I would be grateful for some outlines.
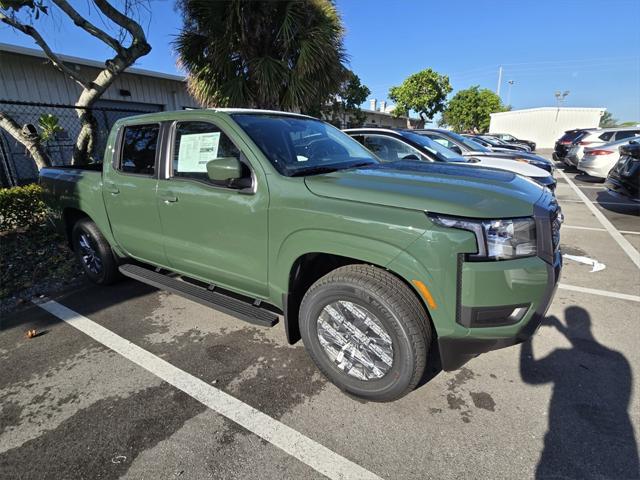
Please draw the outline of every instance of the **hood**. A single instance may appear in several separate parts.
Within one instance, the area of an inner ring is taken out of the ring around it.
[[[498,158],[491,156],[492,157],[476,156],[472,156],[480,161],[475,163],[470,163],[470,165],[476,165],[504,170],[505,170],[536,179],[545,178],[551,174],[541,168],[540,168],[525,162],[521,162],[511,159]]]
[[[534,182],[509,172],[473,166],[468,164],[430,163],[413,161],[400,161],[363,168],[346,170],[306,177],[304,182],[313,194],[324,197],[409,209],[426,211],[464,217],[483,218],[505,218],[532,215],[535,202],[543,195],[544,189]]]

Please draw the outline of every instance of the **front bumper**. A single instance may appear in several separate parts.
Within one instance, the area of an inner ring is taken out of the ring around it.
[[[556,252],[553,265],[548,264],[544,267],[546,280],[544,289],[538,300],[532,304],[531,310],[518,324],[511,326],[488,328],[471,328],[465,337],[439,337],[438,344],[442,369],[446,371],[456,370],[480,354],[518,344],[530,338],[535,332],[544,318],[554,296],[560,276],[562,264],[562,258],[560,252]],[[505,303],[513,303],[512,299],[505,298]]]
[[[551,210],[546,207],[538,207],[536,213],[537,230],[539,234],[538,243],[538,256],[498,262],[460,262],[459,271],[456,323],[467,328],[448,335],[439,335],[438,342],[442,369],[448,371],[458,369],[479,354],[521,343],[533,335],[545,316],[554,295],[560,276],[562,264],[562,257],[559,247],[559,224],[561,216],[559,209]],[[516,321],[511,321],[507,318],[496,318],[484,326],[472,326],[473,312],[481,312],[475,316],[479,319],[485,314],[515,307],[527,308],[526,313]],[[556,204],[552,199],[548,204]]]

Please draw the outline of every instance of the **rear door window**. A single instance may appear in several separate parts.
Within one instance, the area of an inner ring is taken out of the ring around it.
[[[157,123],[148,125],[136,125],[126,126],[123,132],[120,162],[117,169],[125,173],[153,176],[155,173],[156,155],[158,143],[160,127]]]

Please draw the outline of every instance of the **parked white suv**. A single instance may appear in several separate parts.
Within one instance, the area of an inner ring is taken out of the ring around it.
[[[601,129],[586,131],[579,137],[574,140],[570,149],[564,159],[565,164],[569,166],[577,166],[584,155],[584,147],[594,147],[624,139],[633,137],[640,134],[640,126],[635,127],[628,127],[622,128],[618,127]]]

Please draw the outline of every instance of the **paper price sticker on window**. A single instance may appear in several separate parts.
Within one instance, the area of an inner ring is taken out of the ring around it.
[[[212,159],[217,158],[221,132],[210,132],[208,133],[181,135],[178,157],[178,172],[207,172],[206,165]]]

